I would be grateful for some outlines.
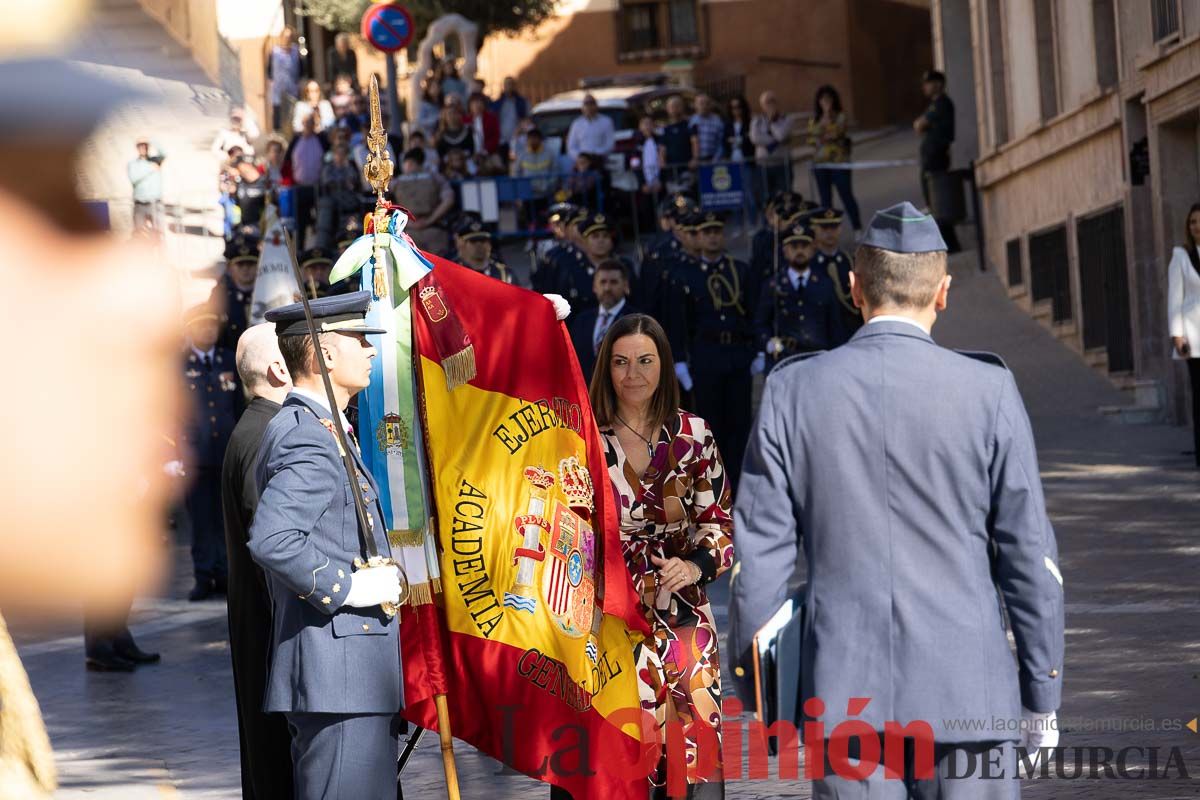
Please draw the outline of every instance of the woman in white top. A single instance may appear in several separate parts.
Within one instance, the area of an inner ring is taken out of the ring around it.
[[[304,84],[302,97],[294,106],[292,122],[294,131],[298,133],[302,131],[304,122],[309,117],[315,112],[319,113],[320,123],[316,132],[322,131],[333,127],[336,119],[331,103],[323,97],[323,93],[319,83],[314,80],[309,80]]]
[[[1188,213],[1185,235],[1186,247],[1175,247],[1169,267],[1168,286],[1168,316],[1174,358],[1186,360],[1190,382],[1196,465],[1200,468],[1200,248],[1200,203],[1193,205]]]

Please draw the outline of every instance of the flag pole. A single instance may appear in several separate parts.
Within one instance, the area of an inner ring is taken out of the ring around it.
[[[395,167],[387,151],[387,135],[382,123],[378,83],[377,77],[372,76],[369,88],[369,107],[371,124],[367,137],[368,154],[363,169],[364,177],[376,194],[376,203],[373,238],[375,245],[375,257],[377,261],[381,257],[379,236],[387,232],[388,205],[384,195],[394,172]],[[454,755],[447,699],[444,693],[434,695],[435,704],[448,800],[460,800],[460,792]],[[394,92],[394,87],[389,87],[389,91]]]

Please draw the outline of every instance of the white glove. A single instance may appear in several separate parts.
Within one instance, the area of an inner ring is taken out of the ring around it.
[[[546,299],[550,301],[554,307],[557,321],[563,321],[569,316],[571,309],[569,302],[560,295],[549,293],[543,295]]]
[[[398,566],[393,565],[362,568],[353,573],[351,585],[346,597],[345,605],[358,608],[366,608],[376,606],[386,602],[398,604],[401,589]]]
[[[679,362],[675,364],[675,373],[683,391],[690,391],[694,384],[688,366],[687,362]]]
[[[173,460],[163,464],[163,472],[168,476],[177,478],[186,476],[186,471],[183,462],[179,460]]]
[[[751,375],[757,375],[762,373],[765,371],[766,361],[766,354],[762,352],[759,352],[754,359],[750,368]]]
[[[1041,748],[1054,748],[1058,746],[1059,738],[1059,732],[1056,712],[1034,712],[1023,707],[1021,723],[1021,745],[1031,757],[1032,768],[1030,772],[1030,777],[1038,771],[1039,765],[1037,751]]]
[[[776,355],[783,352],[783,342],[777,337],[773,337],[766,343],[766,352],[773,355]]]

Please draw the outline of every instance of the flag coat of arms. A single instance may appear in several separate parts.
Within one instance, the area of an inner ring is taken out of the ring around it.
[[[640,736],[640,705],[633,649],[646,631],[620,550],[616,510],[597,429],[570,340],[551,304],[538,294],[494,280],[469,269],[433,257],[434,269],[414,287],[419,304],[413,315],[419,398],[429,464],[431,515],[436,530],[444,614],[441,632],[453,733],[521,771],[568,789],[576,797],[644,797],[647,788]],[[434,724],[432,706],[418,694],[406,696],[406,716],[421,724]],[[475,367],[463,370],[464,353]]]
[[[371,385],[359,398],[364,458],[382,484],[390,538],[414,588],[412,601],[400,610],[406,718],[436,731],[435,695],[445,695],[453,735],[524,773],[564,787],[577,798],[644,798],[649,768],[633,651],[647,631],[620,550],[617,512],[587,392],[567,332],[544,297],[415,250],[394,224],[381,249],[364,236],[343,258],[363,265],[362,287],[376,291],[372,324],[384,327]],[[351,273],[340,260],[333,281]]]

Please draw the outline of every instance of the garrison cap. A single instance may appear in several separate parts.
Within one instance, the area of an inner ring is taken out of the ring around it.
[[[875,213],[860,244],[899,253],[916,253],[945,251],[947,247],[933,217],[906,201]]]
[[[491,239],[491,234],[480,220],[475,218],[467,217],[460,221],[456,228],[455,232],[457,236],[464,240]]]
[[[706,212],[701,212],[694,228],[698,231],[713,228],[724,228],[725,222],[722,216],[714,211],[708,211]]]
[[[809,221],[813,226],[822,225],[826,225],[831,226],[840,225],[843,219],[843,215],[841,211],[828,207],[820,207],[810,212]]]
[[[782,241],[783,244],[798,243],[811,243],[813,239],[812,231],[808,224],[804,222],[797,222],[784,229]]]
[[[309,302],[317,332],[371,333],[382,334],[386,330],[367,326],[365,318],[371,302],[371,292],[365,290],[346,294],[330,296],[313,300]],[[276,323],[276,336],[308,335],[308,331],[302,303],[294,303],[265,312],[266,321]]]
[[[579,222],[580,235],[587,236],[593,233],[602,231],[611,233],[612,229],[607,217],[601,213],[595,213]]]
[[[224,253],[226,260],[230,262],[246,260],[258,261],[259,255],[259,237],[248,234],[239,234],[228,240],[226,244]]]

